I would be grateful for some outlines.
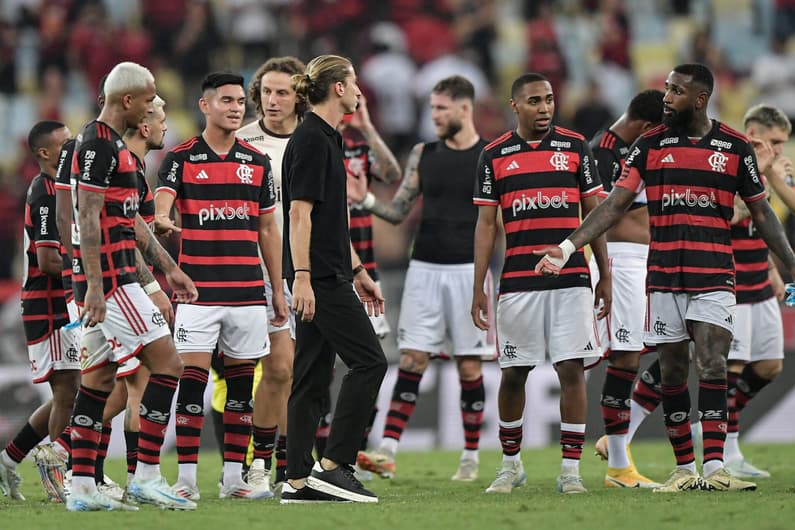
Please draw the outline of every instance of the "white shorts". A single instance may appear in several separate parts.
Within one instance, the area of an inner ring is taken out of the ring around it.
[[[602,354],[595,331],[592,290],[585,286],[571,288],[500,294],[497,304],[497,331],[500,367],[525,366],[535,366],[544,362],[547,358],[553,363],[574,359],[583,359],[586,367],[596,363]]]
[[[673,343],[687,340],[691,338],[687,325],[687,321],[695,321],[709,323],[723,328],[733,333],[736,303],[734,293],[723,291],[714,291],[701,293],[687,293],[653,292],[648,295],[647,315],[645,328],[644,341],[649,344]]]
[[[391,328],[388,322],[384,313],[381,313],[377,316],[368,316],[375,332],[379,339],[385,338],[390,332]],[[380,289],[381,285],[380,280],[375,282]],[[354,287],[354,292],[358,295]]]
[[[645,285],[647,266],[648,245],[624,242],[608,242],[607,246],[612,282],[612,301],[611,310],[607,317],[596,321],[599,341],[605,354],[613,350],[617,351],[638,352],[645,350],[643,339],[646,305]],[[590,269],[594,289],[600,277],[594,256],[590,261]]]
[[[59,327],[44,339],[34,344],[27,345],[33,383],[46,382],[54,371],[75,370],[80,370],[80,361],[78,335],[73,329],[67,330]]]
[[[106,319],[98,325],[106,340],[110,351],[104,361],[92,365],[88,370],[89,371],[110,362],[122,365],[132,357],[136,356],[143,347],[170,334],[169,328],[163,316],[145,292],[139,283],[129,283],[118,287],[106,300]],[[93,349],[95,345],[89,337],[88,341],[85,336],[88,330],[84,328],[82,334],[81,356],[84,350]]]
[[[472,300],[474,264],[462,264],[444,265],[412,260],[406,274],[401,304],[398,327],[398,349],[403,350],[413,350],[435,354],[442,352],[448,336],[452,345],[452,351],[448,352],[456,356],[468,356],[493,357],[495,342],[486,331],[478,329],[472,321],[470,311]],[[487,275],[485,289],[490,300],[492,295],[491,278]]]
[[[84,371],[90,371],[104,365],[109,361],[108,354],[114,343],[113,341],[108,341],[99,325],[98,326],[83,329],[80,335],[80,341],[81,349],[87,365]],[[115,378],[119,379],[133,374],[139,370],[141,366],[141,362],[135,355],[120,362],[118,365]],[[93,362],[88,362],[89,357],[97,360]]]
[[[79,315],[80,311],[73,297],[71,301],[67,302],[67,311],[69,316],[70,322],[75,322],[79,320]],[[76,332],[76,336],[79,337],[82,326],[78,326],[72,329]]]
[[[280,331],[289,330],[292,338],[295,339],[295,314],[292,308],[292,295],[288,288],[287,280],[283,278],[283,286],[285,298],[289,311],[288,321],[281,326],[274,326],[269,321],[275,317],[272,301],[273,291],[271,282],[266,280],[265,285],[265,291],[267,303],[268,334],[275,333]]]
[[[176,348],[179,353],[199,352],[211,354],[217,344],[220,352],[229,357],[237,359],[258,359],[270,353],[269,331],[267,326],[261,324],[268,319],[266,305],[234,306],[205,306],[189,304],[178,304],[176,310],[174,338]]]
[[[738,304],[735,310],[734,335],[728,357],[729,360],[752,362],[763,360],[778,359],[784,359],[783,342],[783,326],[780,306],[776,298],[772,297],[767,300],[751,304]]]

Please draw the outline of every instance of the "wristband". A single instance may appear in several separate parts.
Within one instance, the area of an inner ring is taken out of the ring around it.
[[[155,280],[156,281],[151,282],[143,287],[144,292],[148,295],[151,295],[157,292],[162,291],[162,289],[159,283]]]
[[[557,258],[552,256],[546,255],[546,259],[552,264],[559,268],[563,268],[572,254],[577,250],[573,243],[570,240],[566,239],[558,245],[562,252],[562,258]]]
[[[352,274],[354,278],[358,273],[359,273],[364,270],[365,270],[365,268],[363,264],[359,264],[359,265],[352,269]]]
[[[300,272],[305,272],[309,274],[311,277],[311,270],[306,268],[296,268],[298,269],[294,269],[294,271],[296,274]]]
[[[376,199],[373,193],[368,191],[364,198],[359,204],[362,208],[366,209],[370,209],[375,205]]]

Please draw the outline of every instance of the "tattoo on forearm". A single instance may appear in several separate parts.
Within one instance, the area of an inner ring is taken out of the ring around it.
[[[398,224],[404,220],[408,214],[420,193],[420,177],[418,171],[418,165],[422,150],[422,144],[418,144],[412,151],[409,157],[403,181],[399,189],[390,203],[384,203],[378,200],[370,210],[375,215],[393,224]]]
[[[163,247],[140,216],[136,216],[136,229],[137,247],[146,262],[164,272],[168,272],[172,270],[177,266],[173,259]]]
[[[145,260],[139,249],[135,248],[136,262],[136,273],[137,279],[140,284],[144,286],[154,281],[155,281],[155,277],[149,269]]]
[[[100,257],[101,253],[101,238],[100,213],[104,205],[104,194],[84,191],[79,193],[80,208],[78,222],[80,234],[80,244],[81,260],[88,284],[97,284],[102,285],[102,274]]]
[[[374,130],[370,133],[365,135],[367,141],[373,155],[374,161],[372,169],[373,174],[380,180],[386,183],[391,183],[396,182],[400,177],[400,168],[394,155],[377,132]]]

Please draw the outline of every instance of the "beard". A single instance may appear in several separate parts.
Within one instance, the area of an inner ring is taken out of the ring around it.
[[[438,136],[440,140],[447,140],[453,138],[463,127],[461,120],[451,120],[448,124],[446,128],[440,130]]]
[[[683,128],[688,126],[693,121],[694,115],[694,108],[688,108],[681,111],[675,111],[670,115],[663,115],[663,123],[670,128]]]

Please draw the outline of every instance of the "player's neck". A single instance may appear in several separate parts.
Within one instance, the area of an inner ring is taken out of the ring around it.
[[[202,137],[210,148],[217,154],[226,154],[232,149],[236,142],[235,131],[229,131],[216,127],[206,127],[202,133]]]
[[[335,100],[329,100],[317,104],[312,108],[312,112],[329,124],[332,128],[337,129],[343,118],[344,113],[339,103]]]
[[[127,127],[125,118],[121,109],[117,109],[115,105],[106,104],[102,109],[97,119],[110,127],[121,137],[124,133]]]
[[[50,167],[46,164],[41,162],[39,162],[39,166],[40,170],[41,173],[45,174],[53,179],[56,177],[57,168],[55,167]]]
[[[552,125],[545,131],[538,131],[530,130],[523,128],[521,125],[517,127],[516,132],[519,137],[528,142],[537,142],[542,140],[549,134],[552,129]]]
[[[129,150],[138,157],[138,159],[143,161],[148,151],[146,147],[146,140],[142,138],[138,138],[134,136],[129,138],[125,138],[125,142]]]
[[[464,124],[461,130],[452,137],[445,140],[446,147],[456,150],[465,150],[470,148],[477,143],[480,137],[475,129],[473,124]]]
[[[688,137],[694,137],[701,138],[707,135],[712,130],[712,121],[705,115],[698,115],[694,116],[692,122],[685,127]]]
[[[291,135],[296,129],[298,122],[297,116],[290,117],[292,118],[279,121],[274,121],[263,118],[260,121],[262,127],[268,132],[280,135]]]
[[[615,123],[610,126],[609,130],[613,132],[617,136],[626,144],[631,144],[637,136],[631,129],[629,118],[625,112]]]

